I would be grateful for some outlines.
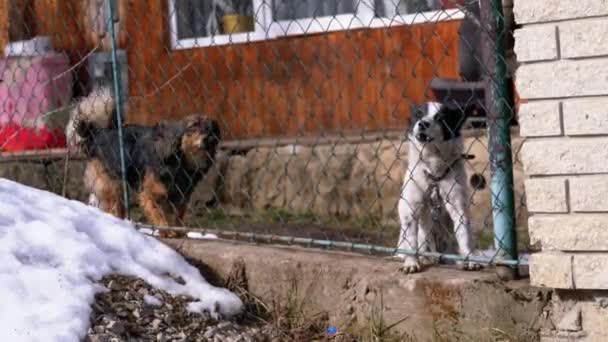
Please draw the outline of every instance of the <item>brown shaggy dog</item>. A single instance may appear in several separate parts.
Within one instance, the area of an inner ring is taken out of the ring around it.
[[[191,195],[197,185],[214,163],[216,152],[221,139],[219,124],[203,115],[192,115],[181,120],[169,123],[164,122],[151,127],[136,125],[126,125],[122,126],[126,180],[131,192],[135,194],[139,204],[149,223],[157,227],[167,227],[171,225],[183,225],[184,216]],[[93,121],[86,118],[95,116],[82,112],[76,123],[75,133],[80,137],[79,147],[88,159],[85,174],[85,184],[96,199],[100,208],[105,211],[121,218],[125,217],[123,194],[121,164],[118,130],[110,127],[100,127]],[[161,237],[176,237],[176,234],[161,229]]]

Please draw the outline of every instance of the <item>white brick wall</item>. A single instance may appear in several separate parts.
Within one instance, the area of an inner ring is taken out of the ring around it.
[[[520,65],[517,72],[516,79],[517,89],[520,96],[527,99],[538,99],[561,98],[604,95],[608,95],[608,58],[602,58],[598,59],[570,60],[562,60]],[[536,77],[543,74],[542,78]],[[518,49],[515,53],[519,54]]]
[[[518,95],[523,100],[518,113],[521,135],[527,137],[521,151],[521,158],[527,179],[525,183],[528,209],[531,214],[528,224],[531,243],[540,244],[542,251],[531,258],[531,280],[533,285],[567,289],[608,289],[608,0],[514,0],[515,21],[520,27],[515,34],[515,51],[519,65],[515,76]]]
[[[608,274],[605,269],[608,269],[608,254],[604,253],[577,253],[545,252],[547,253],[536,254],[532,256],[530,273],[532,282],[538,286],[565,289],[591,290],[608,288]]]
[[[604,175],[600,176],[590,176],[576,177],[569,180],[570,184],[570,196],[571,208],[573,212],[608,212],[608,175]],[[605,160],[604,163],[608,164]]]
[[[604,15],[608,15],[608,0],[516,0],[513,7],[516,23],[523,24],[549,22],[561,20],[599,16]]]
[[[600,137],[575,137],[548,138],[528,139],[523,145],[521,151],[521,157],[524,167],[524,171],[527,176],[548,175],[585,174],[604,173],[608,173],[608,136],[602,136]]]
[[[517,51],[517,58],[519,62],[550,60],[558,59],[557,36],[557,27],[553,24],[547,24],[522,28],[514,32],[515,44],[515,48]]]
[[[520,134],[527,137],[538,136],[554,136],[562,134],[560,112],[560,101],[537,101],[522,104],[519,109],[519,114]]]
[[[608,55],[608,17],[602,17],[602,18],[582,20],[564,22],[559,24],[561,55],[562,58],[579,58],[599,56],[603,56]]]
[[[568,205],[566,196],[566,180],[562,178],[553,177],[551,178],[537,178],[527,179],[525,182],[525,191],[527,195],[527,209],[532,212],[559,213],[568,213]]]
[[[608,97],[603,97],[599,98],[591,98],[568,100],[563,102],[563,123],[565,134],[570,136],[583,135],[608,135]],[[546,120],[555,120],[551,115],[547,115]],[[553,122],[550,126],[554,126]],[[544,132],[539,129],[538,131]]]
[[[530,240],[532,244],[541,243],[544,251],[572,251],[579,252],[581,251],[608,252],[608,246],[605,241],[608,241],[608,214],[566,214],[562,215],[536,214],[529,219],[529,228]]]

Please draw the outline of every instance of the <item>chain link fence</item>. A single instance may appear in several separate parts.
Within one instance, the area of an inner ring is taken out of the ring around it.
[[[512,78],[512,6],[508,1],[434,0],[215,0],[211,1],[171,0],[147,2],[93,0],[56,2],[50,1],[14,3],[5,11],[8,16],[0,90],[3,104],[0,119],[1,176],[95,205],[115,215],[139,222],[142,229],[182,238],[226,238],[265,242],[295,243],[314,247],[347,249],[366,253],[424,255],[446,261],[468,259],[484,264],[525,265],[526,259],[518,255],[530,251],[521,164],[517,156],[522,140],[518,134]],[[403,244],[406,227],[432,232],[435,249],[427,249],[420,235],[417,243]],[[462,249],[459,230],[471,235],[471,252]],[[408,185],[420,199],[406,197]]]

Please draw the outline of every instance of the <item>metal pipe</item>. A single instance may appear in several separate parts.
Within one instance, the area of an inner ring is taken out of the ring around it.
[[[490,107],[489,113],[488,136],[490,152],[490,163],[492,175],[491,180],[491,199],[493,212],[494,232],[494,241],[495,247],[500,253],[499,257],[509,260],[518,260],[514,202],[513,169],[511,139],[509,124],[513,116],[512,98],[507,81],[507,69],[505,44],[506,34],[505,21],[503,13],[501,0],[491,0],[491,8],[481,5],[486,8],[486,16],[488,28],[488,42],[493,47],[486,52],[493,55],[486,59],[492,62],[493,71],[490,77],[490,90],[487,103]]]
[[[482,257],[464,257],[459,255],[436,253],[438,252],[416,252],[412,250],[385,247],[376,245],[338,241],[275,235],[233,231],[197,228],[175,227],[155,227],[150,225],[138,223],[133,223],[137,229],[144,228],[155,230],[159,229],[183,232],[195,232],[215,234],[219,237],[229,238],[237,240],[262,241],[267,243],[296,244],[311,247],[334,248],[340,248],[356,252],[379,253],[389,255],[401,254],[434,257],[444,260],[457,261],[470,261],[485,264],[489,264],[509,266],[525,265],[528,263],[518,260],[511,260]]]
[[[121,169],[121,176],[123,191],[123,202],[126,218],[129,218],[129,196],[126,178],[126,169],[122,123],[122,96],[118,69],[118,65],[116,47],[116,41],[114,23],[119,20],[117,15],[115,18],[114,11],[114,0],[108,0],[109,14],[108,23],[111,41],[112,70],[113,76],[114,93],[116,104],[116,119],[119,138],[119,145]]]

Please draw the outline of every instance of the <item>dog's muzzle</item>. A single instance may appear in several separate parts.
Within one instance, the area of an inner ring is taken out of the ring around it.
[[[424,133],[419,133],[415,135],[415,138],[420,142],[424,143],[428,143],[432,141],[433,139],[428,135]]]

